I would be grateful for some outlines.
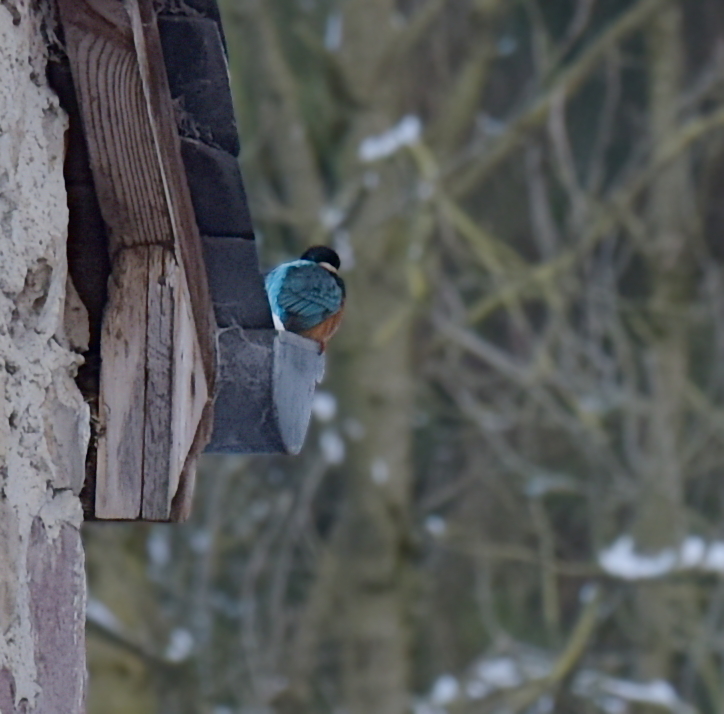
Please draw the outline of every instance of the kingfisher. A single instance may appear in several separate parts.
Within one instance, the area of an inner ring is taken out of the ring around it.
[[[275,327],[280,330],[287,330],[318,342],[320,346],[320,353],[325,351],[326,344],[339,327],[343,314],[346,294],[345,283],[339,275],[340,259],[335,250],[325,246],[313,246],[305,251],[298,260],[284,263],[273,269],[264,279]]]

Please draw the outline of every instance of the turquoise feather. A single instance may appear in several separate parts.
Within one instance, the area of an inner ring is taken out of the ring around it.
[[[279,265],[266,276],[265,286],[272,311],[288,331],[299,332],[311,329],[338,312],[343,305],[345,294],[344,284],[339,277],[316,262],[302,259]]]

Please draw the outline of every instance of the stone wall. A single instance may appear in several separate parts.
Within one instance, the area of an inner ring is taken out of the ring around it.
[[[78,497],[84,475],[84,459],[89,433],[89,412],[73,380],[80,359],[67,342],[63,328],[67,274],[66,257],[67,212],[63,173],[64,135],[67,121],[45,79],[47,49],[37,3],[29,0],[2,0],[0,7],[0,714],[35,712],[73,714],[83,711],[85,684],[84,616],[85,606],[84,560],[79,529],[83,517]]]

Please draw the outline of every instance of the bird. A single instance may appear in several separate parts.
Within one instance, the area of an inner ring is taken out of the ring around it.
[[[344,310],[346,294],[345,283],[338,273],[341,261],[335,250],[325,246],[315,245],[306,250],[299,259],[281,264],[269,272],[265,278],[265,286],[275,326],[278,330],[290,331],[320,343],[320,354],[325,351],[327,343],[339,327]]]

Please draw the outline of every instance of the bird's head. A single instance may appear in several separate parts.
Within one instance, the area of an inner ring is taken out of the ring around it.
[[[308,260],[319,264],[334,273],[337,273],[340,267],[340,258],[336,251],[326,246],[321,246],[313,246],[306,250],[301,256],[301,260]]]

